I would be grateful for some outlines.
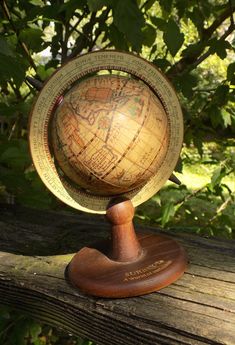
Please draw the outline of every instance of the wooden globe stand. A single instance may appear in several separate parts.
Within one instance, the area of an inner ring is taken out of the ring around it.
[[[130,200],[123,198],[119,198],[112,200],[108,207],[106,214],[107,218],[111,224],[111,240],[105,240],[96,244],[91,247],[86,247],[80,250],[73,258],[68,267],[68,277],[71,283],[85,293],[96,296],[117,298],[135,296],[146,294],[160,289],[170,284],[179,278],[183,274],[186,267],[187,261],[185,253],[182,247],[175,241],[168,236],[156,234],[148,233],[136,235],[132,221],[134,214],[134,208]]]

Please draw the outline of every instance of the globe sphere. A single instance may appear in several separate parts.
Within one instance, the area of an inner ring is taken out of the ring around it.
[[[145,83],[133,78],[116,75],[99,75],[82,80],[71,88],[64,96],[62,101],[56,109],[53,116],[51,126],[51,145],[55,161],[60,173],[78,187],[91,194],[109,196],[125,193],[141,187],[154,175],[161,166],[167,153],[169,138],[169,129],[168,120],[164,108],[159,99]]]

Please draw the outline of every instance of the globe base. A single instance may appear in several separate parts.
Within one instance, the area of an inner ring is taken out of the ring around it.
[[[172,283],[182,276],[185,270],[187,263],[186,255],[182,247],[175,241],[169,237],[164,235],[146,234],[139,234],[138,239],[142,248],[142,252],[139,258],[133,262],[120,262],[112,260],[108,257],[107,249],[111,244],[109,240],[98,243],[90,248],[86,247],[79,251],[73,258],[68,267],[68,277],[73,286],[78,288],[86,294],[95,296],[113,298],[119,298],[143,295],[149,293],[156,291]]]
[[[187,258],[184,250],[176,241],[169,237],[161,234],[143,233],[136,235],[132,222],[134,210],[130,201],[123,198],[120,200],[115,199],[109,206],[107,210],[107,218],[112,223],[111,234],[111,239],[101,241],[91,246],[81,249],[73,258],[68,267],[68,278],[72,285],[78,288],[83,292],[90,295],[102,297],[117,298],[136,296],[143,295],[160,289],[172,283],[182,276],[187,266]]]

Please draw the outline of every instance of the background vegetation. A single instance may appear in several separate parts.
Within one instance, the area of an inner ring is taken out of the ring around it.
[[[150,200],[137,209],[136,220],[153,224],[159,224],[163,227],[195,232],[205,235],[215,235],[233,238],[235,209],[234,203],[235,181],[234,169],[235,165],[234,139],[235,129],[235,53],[234,18],[235,0],[158,0],[25,0],[2,0],[0,11],[0,200],[19,203],[33,207],[57,209],[63,207],[45,188],[34,170],[28,150],[27,137],[27,125],[29,112],[36,93],[25,81],[26,75],[33,76],[42,81],[46,80],[57,67],[79,54],[98,49],[116,49],[135,52],[152,62],[167,75],[177,90],[183,110],[185,125],[185,136],[181,159],[177,168],[178,176],[183,183],[180,187],[169,184]],[[46,327],[42,330],[41,326],[21,315],[13,314],[6,308],[0,311],[0,338],[3,344],[49,344],[80,344],[84,340],[65,339],[58,332]]]

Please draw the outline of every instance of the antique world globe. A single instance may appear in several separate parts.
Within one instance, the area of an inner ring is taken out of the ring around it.
[[[174,89],[164,75],[152,64],[134,54],[114,51],[98,51],[82,55],[61,66],[43,85],[32,109],[29,132],[29,143],[34,166],[45,185],[59,199],[66,204],[78,210],[91,213],[105,214],[110,226],[110,237],[84,247],[74,255],[66,270],[66,276],[71,284],[87,294],[104,297],[112,297],[116,298],[141,295],[158,290],[172,283],[183,274],[187,263],[186,255],[182,247],[170,237],[157,233],[143,232],[136,234],[133,225],[134,208],[152,197],[165,183],[170,177],[177,163],[181,149],[183,137],[183,120],[180,105]],[[99,230],[94,226],[94,232]]]
[[[79,82],[68,91],[54,113],[52,123],[52,132],[51,141],[56,161],[63,174],[73,182],[75,186],[79,186],[89,193],[100,195],[115,195],[125,193],[140,187],[148,181],[160,167],[165,158],[168,146],[169,130],[166,113],[159,99],[148,86],[141,81],[133,78],[114,75],[99,75]]]

